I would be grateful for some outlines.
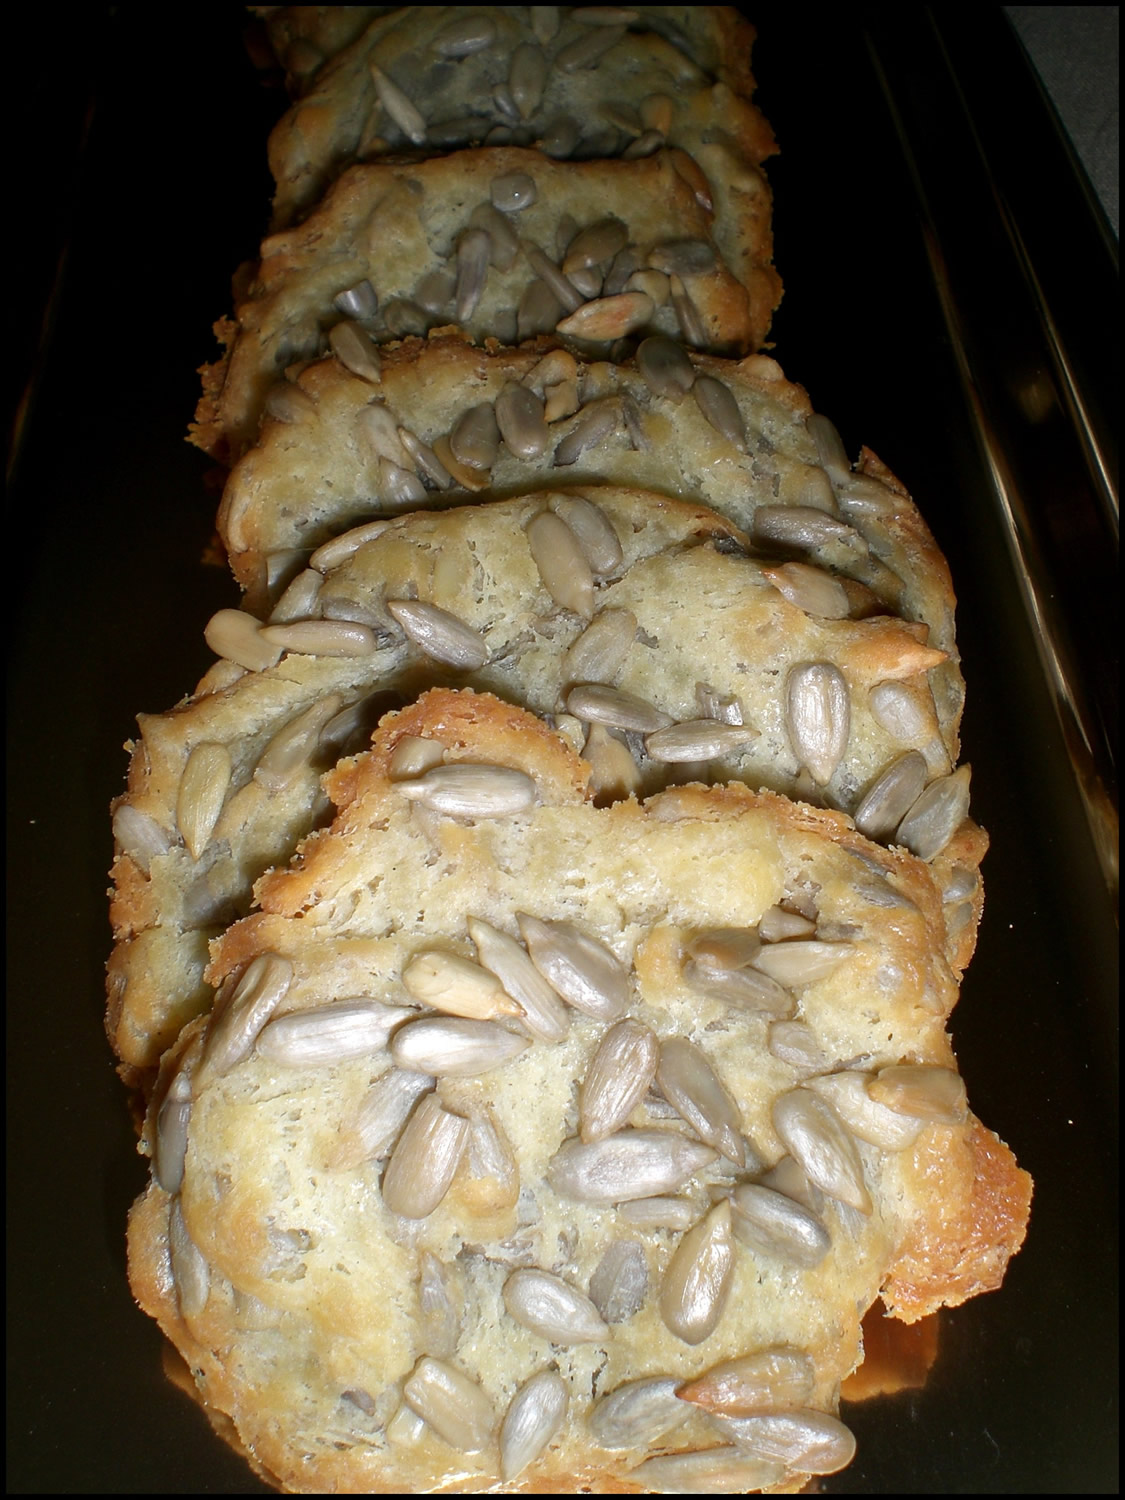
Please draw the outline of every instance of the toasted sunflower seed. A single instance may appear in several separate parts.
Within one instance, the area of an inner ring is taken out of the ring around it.
[[[226,608],[218,611],[212,616],[204,630],[205,642],[217,655],[233,662],[249,671],[262,671],[274,667],[281,658],[281,648],[263,637],[261,622],[253,616],[240,610]]]
[[[459,1339],[460,1323],[456,1306],[450,1269],[429,1250],[422,1249],[419,1256],[419,1280],[418,1295],[420,1319],[421,1346],[427,1354],[440,1359],[449,1358],[454,1353]]]
[[[758,731],[748,726],[736,726],[709,719],[697,719],[678,723],[646,736],[645,749],[651,759],[664,763],[679,763],[704,761],[734,753],[744,748],[758,737]]]
[[[871,785],[853,814],[856,827],[870,839],[885,841],[891,837],[924,790],[928,769],[925,757],[919,751],[910,751],[895,760]]]
[[[656,1129],[625,1129],[602,1141],[586,1144],[575,1138],[565,1141],[552,1160],[548,1176],[557,1193],[579,1202],[606,1204],[673,1193],[694,1173],[717,1158],[712,1149],[675,1132]]]
[[[749,1494],[779,1484],[785,1476],[784,1466],[778,1462],[753,1456],[732,1445],[727,1445],[648,1458],[630,1472],[630,1478],[648,1492],[679,1494]]]
[[[573,427],[560,441],[556,447],[554,461],[555,467],[566,467],[575,463],[582,453],[604,442],[620,429],[621,406],[615,399],[591,403],[581,411]]]
[[[863,1165],[853,1138],[829,1104],[807,1088],[797,1088],[777,1097],[772,1110],[774,1127],[785,1146],[813,1184],[829,1195],[867,1215],[872,1211],[872,1203],[864,1180]]]
[[[601,507],[580,496],[559,494],[550,498],[550,508],[568,527],[575,535],[592,571],[600,577],[610,575],[621,566],[624,557],[617,532]]]
[[[470,1130],[464,1187],[461,1197],[461,1207],[476,1215],[490,1215],[515,1207],[520,1195],[519,1166],[508,1137],[491,1112],[485,1108],[471,1107]]]
[[[375,347],[365,329],[358,322],[346,320],[337,324],[329,331],[328,340],[333,353],[343,366],[357,376],[372,383],[379,383],[381,376],[381,363]]]
[[[788,505],[758,506],[751,521],[751,535],[756,542],[804,550],[813,550],[829,543],[847,540],[858,544],[860,540],[858,533],[844,522],[814,506]]]
[[[720,1362],[677,1389],[679,1400],[701,1407],[712,1414],[738,1417],[765,1410],[784,1409],[800,1405],[811,1395],[814,1384],[814,1366],[809,1356],[798,1350],[783,1346]]]
[[[457,276],[454,295],[454,310],[457,321],[463,323],[469,320],[476,309],[483,292],[493,251],[492,241],[487,230],[471,226],[460,235],[457,247]]]
[[[465,762],[434,766],[422,775],[395,785],[403,795],[446,815],[470,817],[495,817],[526,810],[537,801],[537,786],[530,776],[514,768]]]
[[[406,1218],[421,1219],[432,1213],[448,1192],[468,1142],[469,1121],[444,1109],[435,1093],[422,1096],[395,1146],[383,1176],[382,1197],[389,1211]]]
[[[316,1008],[289,1012],[268,1022],[256,1038],[255,1051],[266,1060],[292,1066],[329,1065],[348,1058],[374,1053],[383,1047],[390,1032],[398,1023],[414,1016],[415,1012],[407,1008],[387,1006],[371,1000],[341,1000]]]
[[[566,1346],[598,1341],[608,1333],[608,1327],[591,1300],[559,1277],[539,1269],[526,1268],[515,1271],[508,1277],[503,1289],[503,1300],[509,1315],[519,1323],[550,1342]]]
[[[915,1142],[924,1127],[923,1119],[899,1113],[874,1099],[867,1090],[872,1075],[855,1071],[842,1071],[808,1079],[807,1085],[830,1104],[853,1135],[884,1150],[895,1151],[907,1149]]]
[[[692,392],[705,418],[712,427],[735,446],[741,452],[746,453],[747,444],[745,424],[736,400],[728,387],[713,377],[700,374],[693,383]]]
[[[426,1004],[449,1015],[484,1021],[522,1014],[521,1009],[505,991],[494,974],[458,954],[442,950],[428,950],[415,955],[402,971],[402,982],[412,996]]]
[[[434,660],[462,669],[478,669],[487,662],[489,655],[488,646],[480,634],[453,614],[427,602],[407,599],[395,600],[387,599],[386,606],[411,641]]]
[[[271,792],[281,791],[302,768],[307,768],[320,746],[322,731],[342,707],[339,694],[328,694],[288,722],[272,738],[259,758],[253,773],[254,779]]]
[[[324,574],[339,566],[369,541],[373,540],[387,530],[392,522],[381,518],[360,525],[326,542],[312,553],[309,559],[309,567]]]
[[[592,1409],[588,1419],[591,1434],[598,1446],[610,1450],[644,1448],[655,1445],[683,1425],[690,1415],[690,1408],[676,1398],[676,1379],[669,1377],[650,1377],[626,1383],[599,1400]]]
[[[804,1021],[782,1020],[771,1024],[769,1030],[768,1049],[773,1056],[787,1063],[799,1073],[821,1073],[831,1063],[812,1028]]]
[[[612,296],[594,298],[557,324],[557,331],[569,338],[606,342],[625,337],[651,321],[655,308],[654,300],[644,291],[631,289]],[[581,273],[573,272],[576,278]]]
[[[618,1213],[626,1222],[639,1228],[664,1228],[683,1232],[699,1218],[699,1207],[688,1199],[660,1196],[623,1202],[618,1205]]]
[[[850,612],[850,601],[846,590],[841,581],[820,569],[800,562],[787,562],[777,566],[764,568],[763,573],[793,606],[814,617],[832,619],[846,619]]]
[[[587,1071],[580,1093],[580,1135],[584,1142],[600,1140],[620,1128],[646,1093],[655,1075],[661,1049],[654,1033],[640,1022],[627,1018],[617,1023],[605,1033]]]
[[[626,27],[617,25],[591,27],[590,31],[560,49],[554,60],[556,68],[566,73],[591,67],[611,48],[626,35]]]
[[[476,1076],[508,1062],[522,1053],[530,1044],[529,1040],[494,1022],[439,1016],[412,1021],[398,1030],[390,1043],[391,1056],[399,1067],[438,1076],[467,1077]]]
[[[496,31],[494,20],[484,14],[468,14],[453,19],[439,29],[432,39],[430,44],[434,52],[443,57],[460,58],[489,48],[495,39]]]
[[[899,1114],[924,1121],[952,1125],[960,1123],[965,1119],[967,1107],[965,1083],[956,1070],[936,1065],[916,1064],[902,1064],[883,1068],[867,1085],[867,1092],[872,1100]]]
[[[604,1252],[590,1279],[589,1296],[608,1325],[623,1322],[634,1316],[643,1305],[648,1289],[648,1269],[643,1247],[638,1241],[630,1239],[614,1239]]]
[[[758,1184],[740,1184],[731,1195],[732,1225],[735,1237],[755,1252],[776,1258],[786,1265],[808,1270],[819,1264],[831,1249],[831,1237],[822,1222],[806,1208],[781,1193]]]
[[[806,426],[816,445],[821,466],[828,475],[834,487],[846,484],[852,478],[851,469],[840,434],[829,419],[817,412],[806,418]]]
[[[789,673],[786,692],[786,724],[791,743],[798,758],[819,785],[824,786],[830,781],[844,754],[850,730],[850,696],[845,678],[837,666],[824,662],[809,662],[792,668]]]
[[[416,778],[428,770],[443,763],[444,747],[439,741],[413,736],[405,736],[395,744],[388,766],[388,777],[393,781]]]
[[[372,319],[378,310],[378,297],[369,280],[364,279],[334,296],[333,301],[335,307],[348,318],[364,321]]]
[[[628,977],[620,961],[607,946],[566,921],[544,921],[525,913],[516,913],[519,926],[533,963],[564,1001],[576,1009],[601,1020],[617,1020],[625,1010],[629,999]]]
[[[127,802],[123,802],[113,813],[112,828],[115,842],[120,852],[130,858],[147,874],[152,860],[168,853],[172,847],[173,839],[153,818]]]
[[[372,63],[370,70],[380,102],[391,119],[415,145],[422,145],[426,139],[426,123],[424,117],[408,97],[382,70]]]
[[[403,447],[421,473],[440,489],[448,489],[453,483],[452,476],[438,458],[433,449],[404,427],[398,427],[397,433]]]
[[[188,1232],[183,1216],[180,1197],[176,1195],[170,1204],[168,1236],[171,1268],[180,1315],[186,1319],[197,1317],[203,1312],[210,1295],[210,1266]]]
[[[509,212],[519,212],[537,202],[538,192],[534,179],[525,172],[511,172],[493,178],[490,184],[490,197],[493,204],[498,210]]]
[[[550,6],[539,5],[529,7],[533,33],[540,44],[544,46],[558,33],[560,21],[560,8],[554,5]]]
[[[832,1474],[847,1466],[854,1457],[856,1445],[854,1436],[846,1426],[829,1414],[811,1409],[793,1411],[762,1413],[737,1418],[718,1417],[718,1424],[731,1435],[740,1449],[756,1457],[779,1460],[790,1471],[809,1474]]]
[[[454,297],[456,281],[454,275],[449,270],[442,269],[426,273],[414,287],[414,300],[424,311],[438,316],[448,308]]]
[[[696,379],[696,371],[682,347],[674,341],[662,336],[654,336],[644,340],[637,349],[636,359],[638,370],[654,395],[668,398],[678,404],[692,387]]]
[[[592,224],[578,233],[569,243],[562,266],[563,274],[568,275],[574,270],[611,262],[618,253],[625,248],[629,239],[628,227],[619,219],[610,217]]]
[[[525,42],[517,46],[512,55],[508,77],[508,87],[521,117],[526,120],[536,112],[540,103],[548,71],[547,60],[540,46]]]
[[[542,511],[525,527],[528,544],[544,585],[556,604],[589,620],[594,614],[594,583],[592,571],[578,538],[562,519],[550,511]]]
[[[749,963],[762,945],[757,927],[738,927],[734,928],[713,928],[700,930],[687,942],[686,952],[701,967],[708,970],[737,970]]]
[[[659,1298],[661,1316],[669,1331],[685,1342],[693,1345],[702,1342],[715,1330],[723,1314],[733,1281],[734,1259],[730,1203],[723,1199],[682,1239],[667,1267]]]
[[[636,636],[637,623],[635,615],[627,609],[602,609],[592,622],[572,643],[563,660],[563,681],[569,683],[612,683],[620,671]]]
[[[790,987],[813,983],[828,976],[854,952],[853,944],[845,942],[826,942],[800,939],[763,945],[750,961],[753,967],[783,985]]]
[[[582,683],[571,688],[566,699],[566,709],[580,719],[642,734],[651,734],[672,724],[670,716],[636,695],[600,683]]]
[[[967,817],[970,797],[971,767],[966,763],[948,776],[938,778],[925,789],[898,826],[893,842],[907,846],[920,860],[929,861],[941,852]]]
[[[558,302],[567,313],[575,313],[585,300],[582,295],[559,269],[539,247],[526,240],[521,242],[526,257],[532,269],[554,295]]]
[[[559,1431],[565,1418],[569,1400],[566,1382],[555,1370],[546,1369],[531,1377],[514,1396],[503,1421],[500,1436],[501,1473],[506,1482],[513,1480],[539,1456]]]
[[[461,1371],[442,1361],[424,1355],[418,1362],[403,1388],[404,1401],[447,1443],[462,1452],[479,1452],[490,1443],[495,1417],[491,1404],[481,1387]]]
[[[561,302],[545,280],[536,277],[528,286],[522,295],[517,311],[517,337],[520,342],[554,330],[564,310]]]
[[[153,1178],[168,1195],[177,1195],[182,1184],[186,1157],[187,1135],[191,1111],[191,1076],[182,1064],[171,1079],[157,1115],[153,1156]]]
[[[299,621],[285,624],[263,626],[260,633],[262,639],[284,651],[317,656],[350,658],[372,654],[376,648],[376,638],[371,628],[363,624],[347,620],[324,619]]]
[[[303,570],[294,576],[272,609],[267,623],[274,624],[312,617],[316,612],[317,599],[323,580],[322,574],[310,567]]]
[[[590,792],[597,805],[625,799],[639,791],[642,779],[640,769],[628,746],[601,724],[590,724],[582,754],[591,767]]]
[[[341,1123],[337,1139],[326,1158],[326,1168],[331,1171],[348,1170],[384,1155],[394,1143],[419,1097],[433,1089],[434,1077],[412,1071],[391,1068],[373,1084],[356,1110]]]
[[[918,740],[930,734],[932,727],[929,714],[912,691],[903,682],[885,681],[876,684],[871,690],[869,699],[872,715],[881,728],[900,742],[907,743]]]
[[[793,911],[779,904],[766,910],[760,919],[758,929],[761,940],[766,943],[773,943],[795,939],[813,938],[817,926],[812,918],[799,911]]]
[[[188,757],[177,794],[176,813],[177,823],[191,858],[198,861],[208,844],[228,792],[232,771],[231,756],[225,745],[207,742],[196,745]]]
[[[704,346],[708,341],[707,331],[700,312],[684,287],[683,283],[678,275],[673,274],[669,278],[672,303],[684,342],[694,347]]]
[[[703,239],[686,239],[657,245],[648,256],[649,265],[669,275],[685,276],[703,274],[716,268],[716,257],[714,247]]]
[[[745,1164],[745,1153],[741,1133],[742,1126],[738,1107],[699,1048],[685,1038],[672,1036],[660,1045],[656,1078],[661,1092],[701,1139],[742,1168]]]
[[[523,1009],[523,1024],[538,1038],[552,1042],[562,1041],[568,1033],[569,1013],[545,978],[540,974],[523,948],[512,938],[479,919],[470,916],[468,920],[469,932],[476,946],[481,964],[497,977],[504,989]]]
[[[533,390],[524,385],[511,383],[506,386],[497,398],[495,405],[495,416],[500,436],[514,457],[532,460],[545,452],[550,442],[549,430],[545,421],[543,403]]]
[[[683,969],[684,980],[693,989],[718,1001],[753,1011],[761,1011],[779,1019],[788,1019],[796,1009],[796,1000],[792,993],[775,980],[751,967],[725,970],[706,966],[690,959]]]
[[[281,380],[269,390],[264,405],[265,414],[285,424],[299,424],[315,412],[315,403],[308,393],[297,385],[287,380]]]
[[[294,968],[289,960],[274,953],[263,953],[254,958],[228,990],[226,985],[219,991],[209,1023],[200,1066],[213,1076],[223,1076],[250,1055],[258,1035],[291,986]]]

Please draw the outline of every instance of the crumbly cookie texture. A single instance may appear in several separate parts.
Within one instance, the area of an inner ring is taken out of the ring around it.
[[[207,1403],[226,1413],[265,1469],[296,1491],[791,1490],[848,1462],[855,1443],[835,1415],[840,1383],[861,1360],[860,1318],[880,1292],[908,1319],[991,1284],[1022,1239],[1030,1187],[1007,1150],[969,1113],[944,1024],[957,992],[946,954],[941,894],[922,861],[863,840],[846,817],[740,787],[690,785],[600,808],[589,797],[590,766],[540,720],[487,695],[438,689],[382,723],[369,752],[342,763],[327,780],[336,818],[256,888],[260,909],[215,944],[206,977],[223,988],[213,1017],[191,1022],[165,1060],[145,1131],[155,1179],[130,1218],[130,1273],[135,1294],[181,1350]]]
[[[485,144],[535,147],[556,160],[645,156],[667,144],[684,149],[716,180],[726,182],[752,171],[776,149],[768,124],[750,101],[755,85],[749,68],[754,31],[734,10],[718,7],[683,8],[692,32],[688,36],[661,7],[630,11],[620,24],[596,27],[585,23],[582,10],[562,10],[548,36],[541,17],[525,8],[425,6],[396,11],[375,21],[327,67],[273,130],[268,149],[275,182],[274,229],[289,225],[317,201],[342,166],[395,153],[433,154]]]
[[[224,461],[233,462],[253,442],[270,390],[290,365],[326,352],[330,328],[343,319],[359,322],[360,332],[381,342],[456,321],[476,342],[491,337],[511,344],[549,331],[603,358],[620,338],[660,333],[680,337],[711,353],[742,355],[760,346],[780,296],[780,280],[772,269],[769,190],[756,170],[720,189],[692,157],[671,147],[639,160],[557,162],[531,149],[495,146],[417,162],[353,166],[344,173],[301,226],[269,237],[234,320],[215,325],[227,356],[206,370],[192,441]],[[510,212],[496,208],[492,198],[513,181],[518,185]],[[301,401],[283,385],[273,407],[283,412]]]
[[[945,787],[957,794],[966,773],[956,772],[958,720],[936,702],[932,680],[950,666],[919,625],[880,613],[831,619],[787,597],[771,564],[749,553],[745,534],[709,509],[645,491],[590,485],[390,519],[334,540],[295,578],[266,626],[243,612],[221,611],[207,631],[216,650],[227,653],[192,698],[165,715],[142,715],[126,795],[115,804],[114,932],[108,1027],[116,1052],[131,1069],[151,1069],[183,1025],[211,1002],[203,971],[207,941],[249,909],[253,883],[269,866],[284,862],[327,809],[319,778],[341,756],[364,746],[381,715],[436,683],[473,685],[553,719],[592,764],[600,803],[652,792],[678,780],[732,780],[834,805],[865,821],[873,786],[890,788],[877,837],[890,838],[924,790]],[[965,814],[956,804],[943,841],[927,853],[948,902],[948,959],[959,973],[971,955],[982,897],[977,869],[987,840]],[[889,694],[901,717],[889,720],[879,707]]]

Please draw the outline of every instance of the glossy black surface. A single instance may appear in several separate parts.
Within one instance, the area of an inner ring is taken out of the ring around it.
[[[982,159],[1003,184],[1005,209],[1025,227],[1046,305],[1068,321],[1063,341],[1090,412],[1116,411],[1115,376],[1097,334],[1114,316],[1115,281],[1104,244],[998,13],[982,10],[973,37],[902,29],[888,11],[757,9],[759,97],[785,149],[773,166],[777,260],[788,290],[774,330],[776,356],[840,427],[850,451],[867,442],[909,485],[953,564],[968,695],[964,732],[976,817],[991,830],[985,926],[952,1028],[975,1111],[1011,1145],[1037,1182],[1030,1235],[1001,1292],[942,1315],[940,1358],[925,1389],[846,1410],[860,1441],[855,1465],[821,1484],[826,1493],[1111,1493],[1117,1488],[1116,928],[1101,869],[980,437],[981,401],[1025,500],[1091,725],[1116,725],[1108,518],[1088,462],[1077,468],[1058,371],[1005,249]],[[206,487],[207,462],[181,440],[198,391],[193,367],[215,355],[208,324],[228,308],[230,274],[262,233],[269,190],[263,140],[283,101],[263,90],[240,49],[241,12],[206,10],[171,34],[159,9],[127,6],[39,24],[17,84],[26,174],[13,193],[26,266],[11,305],[15,375],[35,341],[57,251],[68,248],[53,338],[37,389],[8,511],[18,623],[9,648],[9,1490],[27,1493],[252,1493],[262,1488],[161,1372],[160,1334],[133,1306],[124,1277],[123,1220],[146,1175],[101,1027],[110,798],[120,791],[134,712],[165,710],[208,666],[202,623],[236,594],[224,572],[201,564],[218,495]],[[958,349],[937,289],[914,184],[871,57],[883,68],[928,198],[931,252],[960,194],[972,207],[973,236],[941,242],[973,354]],[[1015,185],[1031,152],[1042,195],[1067,227],[1062,246]],[[955,59],[985,155],[975,145],[942,52]],[[1004,104],[1010,128],[983,120],[981,79]],[[1090,765],[1112,786],[1108,737],[1093,735]],[[1032,396],[1005,376],[1007,357],[1030,360]],[[1030,438],[1015,412],[1045,411]]]

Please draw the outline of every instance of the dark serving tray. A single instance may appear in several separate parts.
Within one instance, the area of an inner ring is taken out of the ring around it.
[[[1117,601],[1115,250],[1000,9],[758,7],[760,100],[785,150],[773,165],[777,262],[788,288],[774,328],[775,355],[840,427],[850,452],[866,442],[907,482],[953,565],[968,699],[963,736],[976,816],[992,833],[980,945],[951,1024],[972,1104],[1037,1180],[1030,1233],[1000,1292],[939,1315],[939,1355],[925,1387],[844,1409],[860,1443],[852,1468],[819,1484],[823,1493],[1112,1493],[1117,1489],[1116,830]],[[231,271],[257,247],[270,190],[263,141],[284,100],[263,87],[244,56],[239,8],[176,11],[129,5],[26,16],[11,53],[10,203],[9,370],[22,438],[8,508],[17,622],[9,647],[9,1242],[8,1491],[22,1493],[266,1493],[162,1372],[160,1333],[133,1305],[124,1276],[124,1217],[146,1174],[102,1029],[110,798],[120,790],[135,711],[167,709],[208,666],[202,624],[236,592],[222,569],[202,563],[217,499],[205,460],[182,441],[198,390],[193,368],[215,354],[208,324],[228,309]]]

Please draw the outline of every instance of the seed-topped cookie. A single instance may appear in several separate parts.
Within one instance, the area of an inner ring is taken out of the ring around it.
[[[326,543],[291,583],[266,624],[239,610],[219,611],[206,632],[221,660],[193,697],[166,715],[142,716],[126,796],[117,804],[114,921],[118,944],[110,964],[110,1033],[123,1062],[150,1069],[184,1023],[210,1003],[202,974],[208,940],[249,907],[252,884],[265,869],[286,859],[324,809],[319,776],[342,755],[363,747],[379,716],[434,683],[471,684],[546,716],[586,755],[600,802],[655,791],[673,781],[734,779],[842,808],[876,838],[910,844],[931,861],[949,900],[950,961],[959,971],[972,951],[981,898],[976,872],[986,840],[968,818],[968,769],[957,769],[957,721],[938,710],[929,679],[948,665],[920,627],[887,615],[836,619],[810,612],[778,585],[774,566],[751,555],[743,534],[712,511],[648,492],[590,486],[378,521]]]
[[[775,148],[769,126],[750,101],[754,86],[749,64],[754,31],[733,9],[720,7],[664,8],[544,8],[427,6],[404,9],[377,19],[327,67],[273,130],[268,148],[276,185],[274,228],[288,226],[314,204],[343,166],[393,153],[438,155],[468,147],[507,144],[536,148],[554,159],[641,158],[668,144],[688,151],[723,195],[762,191],[756,168]]]
[[[435,1489],[792,1490],[849,1462],[855,1442],[835,1414],[839,1383],[861,1358],[860,1317],[879,1292],[907,1318],[993,1285],[1022,1237],[1029,1187],[1007,1151],[969,1112],[944,1026],[957,989],[945,956],[941,895],[922,861],[865,841],[845,818],[741,787],[686,786],[599,809],[588,797],[591,768],[542,722],[489,696],[439,690],[383,722],[371,748],[328,778],[336,820],[257,887],[262,911],[231,928],[215,948],[208,977],[222,987],[214,1015],[191,1024],[166,1059],[145,1132],[155,1179],[130,1220],[130,1271],[135,1294],[182,1351],[207,1401],[227,1413],[267,1469],[295,1490],[428,1492]]]
[[[417,162],[349,167],[302,226],[269,237],[233,320],[215,325],[229,352],[206,372],[192,440],[224,461],[233,462],[254,440],[263,408],[283,414],[305,402],[283,379],[287,367],[326,352],[331,329],[344,319],[357,324],[352,345],[388,341],[456,322],[480,343],[490,338],[510,344],[548,332],[604,358],[621,337],[663,333],[710,352],[741,355],[759,347],[781,293],[772,265],[766,189],[724,205],[693,158],[671,148],[637,160],[559,162],[529,149],[496,146]]]

